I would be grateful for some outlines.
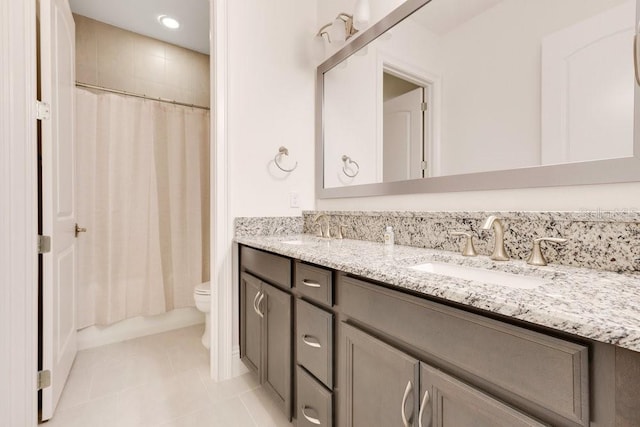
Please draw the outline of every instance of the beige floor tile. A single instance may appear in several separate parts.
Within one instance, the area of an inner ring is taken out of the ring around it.
[[[92,369],[77,369],[73,368],[71,371],[63,390],[58,406],[58,411],[68,409],[81,404],[86,403],[90,400],[89,396],[90,392],[92,376]]]
[[[247,408],[253,419],[256,424],[261,427],[287,427],[292,425],[284,415],[280,409],[275,404],[264,388],[261,387],[254,390],[241,394],[240,399]]]
[[[288,422],[259,386],[255,373],[247,373],[227,381],[215,384],[209,377],[209,353],[200,343],[204,325],[190,327],[87,350],[79,352],[55,416],[45,427],[140,427],[144,426],[187,427],[212,426],[247,427],[290,426]]]
[[[209,367],[209,351],[203,346],[199,340],[192,337],[190,341],[169,347],[166,351],[173,369],[177,372],[188,370],[200,367]]]
[[[222,382],[215,382],[208,377],[208,375],[202,378],[204,384],[207,390],[210,400],[214,403],[222,401],[239,395],[245,392],[255,389],[260,386],[256,373],[248,373],[241,376]]]
[[[53,418],[44,425],[48,427],[112,427],[118,425],[117,414],[117,396],[110,396],[85,403],[66,410],[57,410]]]
[[[119,394],[118,410],[120,415],[119,424],[123,427],[154,426],[203,409],[210,405],[206,389],[196,371],[188,371],[170,378],[166,378],[151,382],[141,386],[126,390]]]
[[[161,425],[161,427],[253,427],[257,427],[247,409],[241,401],[237,397],[207,407],[201,410]]]

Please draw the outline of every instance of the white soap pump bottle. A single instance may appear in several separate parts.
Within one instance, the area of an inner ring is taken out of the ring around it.
[[[393,228],[390,226],[386,226],[386,229],[383,236],[385,245],[394,245],[394,235]]]

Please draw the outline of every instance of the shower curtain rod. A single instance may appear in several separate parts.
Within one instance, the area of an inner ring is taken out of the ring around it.
[[[76,87],[79,87],[97,90],[134,97],[144,99],[150,100],[182,106],[189,107],[206,110],[210,110],[210,108],[208,107],[185,103],[179,102],[178,101],[161,98],[157,98],[120,90],[107,88],[99,86],[88,84],[80,82],[76,82]]]

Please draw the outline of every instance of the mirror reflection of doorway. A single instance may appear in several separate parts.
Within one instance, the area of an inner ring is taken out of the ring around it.
[[[410,179],[422,178],[429,176],[429,161],[428,156],[429,150],[428,109],[429,87],[420,85],[385,71],[383,71],[383,182],[389,182]]]

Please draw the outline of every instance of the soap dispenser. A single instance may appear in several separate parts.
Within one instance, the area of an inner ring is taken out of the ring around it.
[[[394,245],[394,234],[393,229],[391,226],[387,226],[383,236],[384,238],[384,244],[387,245]]]

